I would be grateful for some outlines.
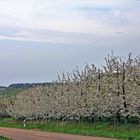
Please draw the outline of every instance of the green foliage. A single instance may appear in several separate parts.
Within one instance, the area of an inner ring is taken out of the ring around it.
[[[23,90],[22,88],[7,88],[9,89],[1,90],[0,93],[0,97],[2,98],[6,97],[18,95],[16,94]]]
[[[11,140],[5,137],[1,136],[0,136],[0,140]]]

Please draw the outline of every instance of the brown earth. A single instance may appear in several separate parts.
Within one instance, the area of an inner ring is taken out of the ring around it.
[[[26,130],[20,129],[10,128],[6,128],[0,127],[0,135],[2,135],[9,138],[12,138],[12,140],[112,140],[114,139],[104,138],[95,137],[85,136],[74,135],[68,134],[54,133],[48,132],[44,132],[33,130]]]

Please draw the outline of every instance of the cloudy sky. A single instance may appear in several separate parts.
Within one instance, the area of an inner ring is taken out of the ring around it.
[[[12,83],[27,82],[45,82],[55,80],[58,73],[67,72],[71,72],[77,64],[81,70],[84,67],[85,63],[94,64],[99,66],[104,64],[104,57],[113,50],[116,55],[125,56],[125,58],[130,51],[135,56],[140,55],[140,0],[0,0],[0,85],[8,85]]]

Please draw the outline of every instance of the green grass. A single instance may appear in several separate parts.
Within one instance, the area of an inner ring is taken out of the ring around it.
[[[64,122],[51,122],[39,121],[41,122],[35,121],[37,122],[28,122],[27,125],[26,129],[34,129],[43,131],[54,132],[65,133],[83,135],[95,136],[106,137],[115,138],[117,139],[128,140],[129,135],[130,136],[134,139],[132,140],[140,140],[140,126],[136,125],[122,125],[122,124],[115,127],[112,125],[108,123],[97,123],[96,125],[85,123]],[[21,122],[17,122],[12,119],[3,119],[5,120],[0,120],[0,126],[6,127],[23,128],[23,123]]]
[[[0,136],[0,140],[11,140],[5,137],[1,136]]]

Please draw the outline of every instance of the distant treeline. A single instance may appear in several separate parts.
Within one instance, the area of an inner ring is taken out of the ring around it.
[[[9,88],[28,88],[36,86],[48,86],[53,84],[53,82],[48,82],[44,83],[22,83],[12,84],[7,87]]]

